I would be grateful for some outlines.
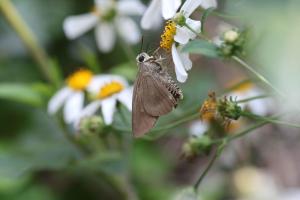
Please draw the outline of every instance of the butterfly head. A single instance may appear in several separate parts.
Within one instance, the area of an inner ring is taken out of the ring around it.
[[[150,57],[147,53],[143,52],[144,53],[140,53],[136,58],[137,63],[142,63],[147,61],[153,57],[151,55]]]

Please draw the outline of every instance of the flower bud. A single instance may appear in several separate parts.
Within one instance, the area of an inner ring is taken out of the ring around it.
[[[210,137],[206,136],[203,136],[199,138],[191,138],[183,145],[182,150],[183,157],[187,158],[188,159],[192,159],[201,153],[207,153],[211,149],[212,145]]]
[[[238,39],[239,35],[239,33],[237,31],[233,30],[228,30],[230,31],[226,31],[223,36],[225,42],[229,43],[233,43]]]
[[[86,135],[93,134],[99,134],[102,130],[104,126],[103,119],[99,116],[91,116],[89,117],[83,118],[80,122],[79,126],[79,130],[80,134]]]
[[[227,97],[223,97],[225,98],[223,100],[219,100],[218,105],[218,111],[221,117],[223,117],[225,119],[229,119],[238,120],[241,115],[242,110],[241,108],[236,101],[231,98],[233,97],[230,97],[228,101]]]
[[[182,13],[178,12],[180,13],[176,13],[173,19],[174,22],[180,26],[184,26],[186,23],[186,18],[185,17]]]

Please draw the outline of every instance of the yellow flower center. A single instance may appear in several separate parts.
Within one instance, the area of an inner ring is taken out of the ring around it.
[[[200,116],[201,120],[208,122],[210,122],[215,119],[216,115],[217,108],[217,104],[216,97],[214,92],[213,92],[209,94],[209,98],[206,100],[204,102],[201,107],[200,112]]]
[[[170,20],[168,22],[167,20],[166,26],[165,26],[163,34],[161,36],[160,47],[166,50],[166,51],[170,51],[173,43],[174,41],[174,37],[176,33],[176,23]]]
[[[238,92],[243,93],[248,91],[254,87],[254,84],[252,82],[248,81],[245,82],[241,84],[233,90],[236,92]]]
[[[93,75],[91,71],[85,69],[81,69],[77,71],[69,76],[66,81],[68,86],[73,89],[76,90],[84,90],[90,82],[92,78]]]
[[[103,86],[100,90],[97,96],[97,98],[102,99],[104,99],[113,95],[120,92],[124,89],[124,85],[122,83],[115,81],[113,81]]]

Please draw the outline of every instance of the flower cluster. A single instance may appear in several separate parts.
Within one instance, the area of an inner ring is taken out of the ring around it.
[[[128,83],[122,76],[106,74],[99,75],[95,75],[90,71],[85,69],[81,69],[70,75],[66,80],[66,85],[57,92],[50,100],[48,106],[48,112],[52,114],[56,113],[63,106],[63,117],[66,123],[73,124],[77,129],[81,120],[85,118],[93,115],[101,108],[103,118],[106,125],[112,124],[117,102],[120,102],[125,105],[128,110],[132,110],[132,87],[128,85]],[[84,126],[92,122],[83,122]],[[101,124],[99,120],[96,122]]]

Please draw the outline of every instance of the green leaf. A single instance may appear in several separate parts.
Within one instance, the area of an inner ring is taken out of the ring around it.
[[[205,23],[208,17],[215,9],[214,7],[211,7],[207,9],[203,12],[201,19],[202,26],[201,27],[201,32],[204,33],[205,29],[204,31],[205,25]]]
[[[26,120],[28,124],[21,129],[19,134],[20,136],[15,139],[8,145],[4,146],[4,142],[0,142],[0,184],[2,180],[18,178],[23,175],[29,174],[32,171],[45,169],[54,170],[64,169],[70,165],[70,163],[78,160],[82,157],[82,153],[71,143],[67,140],[57,125],[56,122],[43,111],[39,109],[32,109]]]
[[[210,42],[208,42],[204,40],[194,40],[190,42],[183,47],[182,51],[185,52],[193,53],[197,54],[201,54],[206,56],[215,58],[220,57],[218,51],[218,49],[216,45]]]
[[[4,83],[0,84],[0,97],[1,99],[5,99],[15,101],[22,103],[28,104],[34,106],[38,106],[42,105],[43,101],[41,95],[34,89],[29,85],[17,83]]]

